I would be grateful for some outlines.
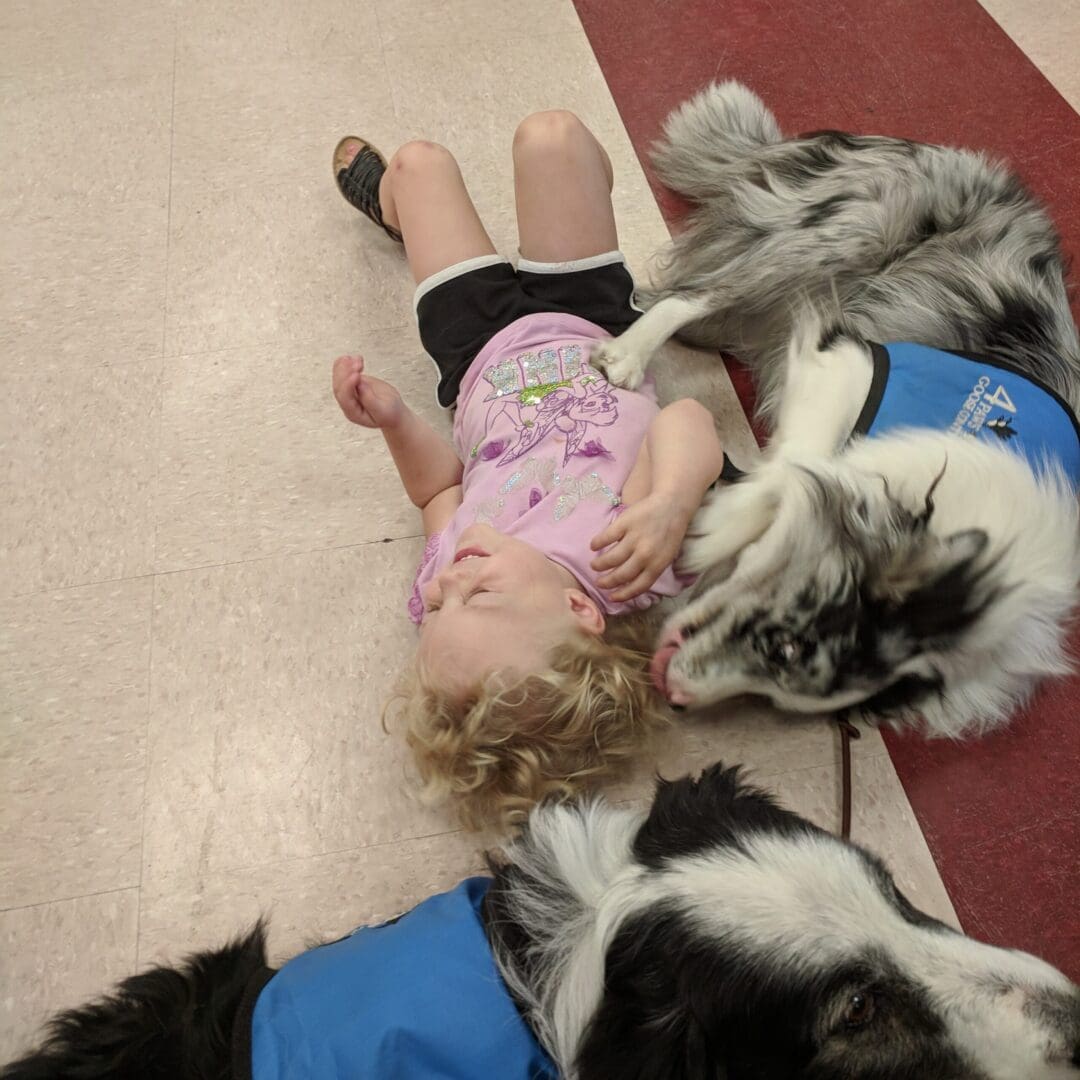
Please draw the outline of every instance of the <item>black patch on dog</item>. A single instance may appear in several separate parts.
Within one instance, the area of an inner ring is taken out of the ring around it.
[[[1047,249],[1037,253],[1029,258],[1028,265],[1031,272],[1038,277],[1045,279],[1062,275],[1064,271],[1059,251]]]
[[[834,346],[839,340],[846,339],[856,341],[861,345],[865,344],[856,337],[840,322],[834,322],[823,327],[818,343],[818,351],[826,351]]]
[[[914,674],[906,674],[860,703],[860,708],[883,717],[915,707],[933,697],[940,695],[944,687],[944,681],[941,676],[931,677]]]
[[[927,242],[941,234],[942,230],[941,222],[932,211],[928,211],[919,218],[914,227],[913,236],[914,243],[919,245]]]
[[[1001,596],[1001,590],[985,586],[985,579],[997,561],[989,561],[979,567],[978,562],[987,542],[987,536],[982,532],[980,545],[974,554],[950,565],[909,592],[898,602],[879,602],[875,604],[874,621],[882,630],[901,630],[913,641],[939,646],[950,641],[983,615],[987,608]],[[982,530],[970,530],[972,534]]]
[[[699,931],[685,912],[652,910],[623,924],[607,952],[602,1001],[586,1030],[576,1064],[581,1080],[868,1080],[972,1080],[973,1073],[949,1048],[946,1034],[924,990],[906,978],[887,957],[871,949],[854,948],[844,963],[780,971],[749,942],[728,940]],[[874,1017],[862,1028],[848,1028],[838,1016],[840,1006],[855,992],[874,998]]]
[[[659,779],[650,813],[638,832],[633,848],[635,858],[649,869],[660,870],[670,859],[728,846],[738,846],[741,837],[764,832],[792,835],[820,832],[817,828],[799,816],[784,809],[769,795],[743,782],[740,767],[727,768],[718,764],[704,771],[699,779],[686,777],[671,782]]]
[[[799,223],[801,228],[812,228],[823,224],[838,214],[841,210],[851,199],[850,195],[838,194],[825,199],[811,206]]]
[[[250,1076],[250,1032],[239,1032],[243,1071],[233,1071],[234,1029],[237,1023],[248,1023],[250,1015],[241,1007],[254,985],[260,988],[272,973],[266,964],[265,928],[261,921],[245,936],[220,949],[192,955],[181,968],[157,967],[124,980],[111,994],[91,1004],[59,1014],[49,1025],[47,1037],[39,1049],[0,1071],[3,1080],[178,1080],[189,1077],[228,1080]]]

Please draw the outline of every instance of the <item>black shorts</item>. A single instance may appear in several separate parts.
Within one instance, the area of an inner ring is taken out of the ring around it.
[[[477,352],[499,331],[523,316],[542,313],[572,314],[597,324],[615,337],[627,329],[642,313],[634,304],[634,281],[620,252],[611,253],[570,263],[544,264],[521,260],[517,269],[500,256],[482,257],[448,268],[419,285],[416,310],[422,344],[437,365],[440,375],[436,398],[444,408],[455,404],[461,382]]]

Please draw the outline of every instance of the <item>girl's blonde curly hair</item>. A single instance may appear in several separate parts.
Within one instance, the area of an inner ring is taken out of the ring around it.
[[[495,671],[464,697],[451,697],[426,683],[419,667],[413,670],[387,707],[402,717],[426,796],[430,800],[454,799],[462,822],[471,830],[491,826],[508,829],[521,823],[534,803],[546,798],[566,799],[590,785],[615,777],[650,748],[667,718],[650,685],[647,654],[629,645],[583,634],[555,649],[545,670],[514,678]]]

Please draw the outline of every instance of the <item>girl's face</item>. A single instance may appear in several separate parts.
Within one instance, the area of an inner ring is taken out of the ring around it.
[[[472,525],[460,535],[453,560],[422,590],[426,613],[420,628],[419,658],[427,678],[444,690],[465,693],[495,669],[523,674],[543,668],[553,647],[579,633],[600,634],[605,626],[602,613],[569,572],[527,543],[508,537],[485,525]]]

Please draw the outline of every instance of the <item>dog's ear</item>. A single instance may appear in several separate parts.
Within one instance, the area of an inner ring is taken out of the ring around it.
[[[727,1080],[728,1074],[696,1013],[694,997],[706,991],[675,958],[671,951],[679,946],[667,938],[674,928],[669,917],[624,927],[609,947],[605,969],[604,996],[585,1032],[577,1058],[575,1075],[582,1080]]]
[[[733,844],[749,831],[788,831],[814,828],[803,819],[779,806],[772,797],[744,781],[739,767],[728,768],[719,763],[707,769],[698,779],[686,777],[670,782],[659,779],[649,815],[639,830],[633,848],[635,857],[646,866],[658,867],[671,859]]]
[[[877,596],[899,602],[930,584],[955,584],[970,576],[976,561],[985,549],[988,541],[988,534],[980,529],[962,530],[942,539],[917,526],[901,537],[890,558],[882,565],[880,575],[873,583],[873,592]]]
[[[934,641],[959,631],[981,613],[998,593],[987,581],[993,562],[982,558],[988,542],[988,534],[979,528],[954,533],[943,539],[926,532],[901,547],[883,568],[880,577],[871,584],[871,595],[882,604],[880,627],[898,629],[911,640]]]

